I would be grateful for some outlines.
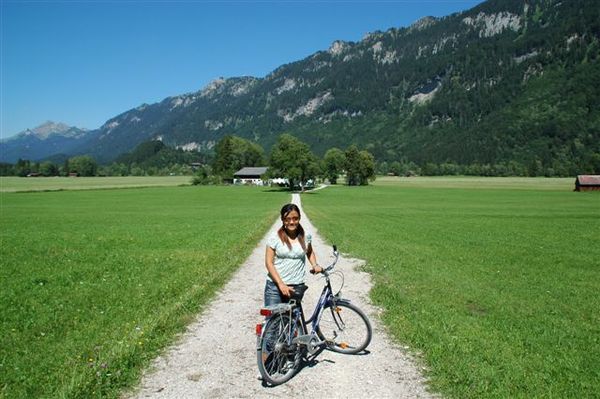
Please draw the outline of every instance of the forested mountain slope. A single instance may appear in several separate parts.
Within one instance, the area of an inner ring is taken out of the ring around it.
[[[600,8],[595,0],[489,0],[470,10],[439,19],[426,17],[409,27],[371,33],[358,42],[335,41],[327,51],[320,51],[302,60],[281,66],[264,78],[242,77],[216,80],[198,92],[168,98],[159,103],[140,106],[111,119],[93,134],[93,139],[77,148],[75,152],[92,154],[101,161],[111,160],[145,140],[160,138],[168,145],[189,149],[212,148],[225,134],[233,134],[256,141],[268,150],[282,132],[290,133],[309,143],[318,156],[331,147],[345,148],[353,143],[372,152],[378,161],[414,162],[421,166],[429,164],[495,164],[510,169],[523,169],[561,175],[600,171]]]

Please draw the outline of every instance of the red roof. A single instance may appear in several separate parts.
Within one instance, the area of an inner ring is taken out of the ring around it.
[[[600,187],[600,175],[579,175],[578,174],[577,179],[580,185],[599,185]]]

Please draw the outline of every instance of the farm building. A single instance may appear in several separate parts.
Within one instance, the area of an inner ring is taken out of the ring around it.
[[[593,191],[597,190],[600,191],[600,175],[578,175],[575,182],[575,191]]]
[[[244,184],[263,185],[264,183],[261,176],[265,174],[268,168],[269,167],[245,167],[234,173],[234,177],[233,184]]]

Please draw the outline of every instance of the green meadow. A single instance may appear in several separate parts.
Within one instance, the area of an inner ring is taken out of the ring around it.
[[[191,185],[192,176],[125,176],[123,177],[31,177],[27,178],[21,177],[0,177],[0,192],[18,192],[72,190],[116,188],[146,187]]]
[[[0,193],[0,304],[0,397],[117,397],[120,390],[135,383],[143,367],[192,320],[245,259],[278,216],[278,208],[290,198],[288,192],[271,192],[265,189],[244,187],[190,187],[176,187],[17,193]]]
[[[302,195],[303,207],[328,241],[337,244],[342,251],[364,259],[375,283],[371,298],[385,310],[383,318],[393,336],[425,365],[432,389],[449,397],[594,397],[600,389],[600,222],[600,193],[573,193],[573,179],[480,178],[470,177],[384,178],[367,187],[331,187]],[[2,179],[0,198],[0,328],[0,397],[115,397],[138,380],[141,371],[202,309],[244,260],[277,217],[280,206],[290,200],[289,193],[249,187],[172,187],[188,183],[188,179],[148,178]],[[173,186],[113,190],[112,187],[171,185]],[[48,192],[12,192],[8,191],[69,190]]]
[[[573,193],[573,179],[453,178],[384,178],[367,187],[332,187],[303,195],[303,206],[323,236],[331,243],[336,243],[341,251],[366,260],[375,285],[370,297],[384,309],[383,320],[397,341],[408,347],[425,369],[432,389],[444,396],[460,398],[526,398],[543,397],[566,398],[596,397],[600,391],[600,222],[600,193]]]

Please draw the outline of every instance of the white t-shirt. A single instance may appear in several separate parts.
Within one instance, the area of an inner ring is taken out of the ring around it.
[[[290,250],[287,245],[280,240],[277,232],[273,232],[267,239],[267,245],[275,251],[274,264],[275,268],[283,281],[287,285],[304,283],[306,279],[306,255],[299,241],[293,242]],[[304,241],[307,249],[312,240],[312,235],[305,232]],[[267,279],[273,281],[269,275],[267,274]]]

